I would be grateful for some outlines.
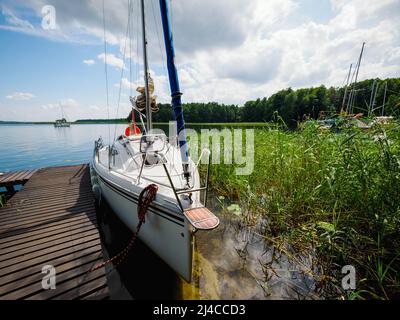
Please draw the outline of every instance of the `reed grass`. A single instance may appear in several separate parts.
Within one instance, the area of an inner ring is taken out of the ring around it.
[[[300,125],[297,131],[287,131],[283,123],[270,127],[255,129],[255,171],[249,176],[235,176],[235,165],[215,165],[211,166],[210,185],[217,194],[237,201],[250,212],[267,221],[264,233],[265,239],[275,246],[279,244],[295,253],[312,250],[323,273],[319,275],[318,282],[329,292],[328,288],[332,288],[330,297],[354,299],[386,299],[399,297],[400,286],[400,127],[398,123],[383,127],[377,125],[367,132],[354,128],[345,129],[338,133],[320,130],[314,121]],[[357,290],[346,292],[340,288],[341,267],[345,265],[353,265],[357,272]]]
[[[0,208],[4,206],[6,202],[6,198],[5,195],[1,194],[0,195]]]

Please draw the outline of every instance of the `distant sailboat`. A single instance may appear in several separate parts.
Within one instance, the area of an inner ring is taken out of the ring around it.
[[[54,124],[54,127],[58,128],[59,127],[70,127],[70,124],[66,119],[63,109],[62,105],[60,103],[61,115],[61,119],[57,119]]]
[[[96,141],[91,168],[93,190],[96,196],[105,198],[113,210],[134,233],[139,223],[138,210],[142,192],[151,185],[156,184],[158,190],[154,201],[150,203],[145,223],[137,236],[174,270],[189,282],[191,280],[194,239],[196,230],[211,230],[219,226],[219,219],[206,208],[208,184],[208,169],[205,186],[201,187],[198,166],[189,156],[186,143],[184,122],[178,76],[174,61],[174,50],[167,4],[167,0],[160,0],[160,5],[173,109],[177,123],[177,134],[175,139],[168,139],[164,134],[151,134],[152,126],[152,113],[157,111],[152,94],[154,88],[149,73],[147,57],[147,45],[144,0],[140,0],[144,74],[144,86],[137,89],[141,96],[135,98],[130,97],[132,108],[132,120],[136,111],[142,123],[142,133],[133,120],[123,135],[119,136],[111,145],[105,145],[101,138]],[[142,114],[143,106],[146,112]]]

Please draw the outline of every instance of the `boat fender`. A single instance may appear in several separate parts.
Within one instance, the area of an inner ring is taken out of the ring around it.
[[[96,200],[99,201],[101,200],[101,191],[100,186],[96,183],[92,185],[92,191]]]
[[[91,185],[94,186],[96,184],[98,184],[98,178],[97,177],[93,175],[91,178]]]

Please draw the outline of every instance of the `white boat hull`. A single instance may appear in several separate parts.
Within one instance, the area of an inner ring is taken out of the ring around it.
[[[146,214],[145,221],[140,230],[138,237],[156,254],[176,272],[183,277],[186,281],[190,282],[192,274],[192,265],[194,242],[193,228],[176,203],[175,199],[171,198],[171,191],[167,194],[166,188],[161,185],[155,199],[151,204]],[[115,171],[111,170],[98,162],[98,158],[94,157],[91,170],[92,180],[92,185],[97,185],[101,198],[106,200],[114,212],[131,231],[135,232],[139,222],[138,215],[138,200],[140,192],[151,182],[145,181],[138,184]]]

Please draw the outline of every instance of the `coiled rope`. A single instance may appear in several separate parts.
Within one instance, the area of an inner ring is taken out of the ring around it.
[[[141,227],[145,222],[145,217],[149,207],[151,203],[154,199],[158,190],[158,186],[155,184],[151,184],[147,186],[147,187],[143,189],[139,196],[138,205],[138,218],[139,222],[137,226],[136,231],[132,236],[129,242],[125,248],[117,254],[111,258],[91,268],[88,272],[92,272],[99,269],[103,267],[109,263],[113,263],[114,267],[116,267],[124,260],[134,244],[141,228]]]

